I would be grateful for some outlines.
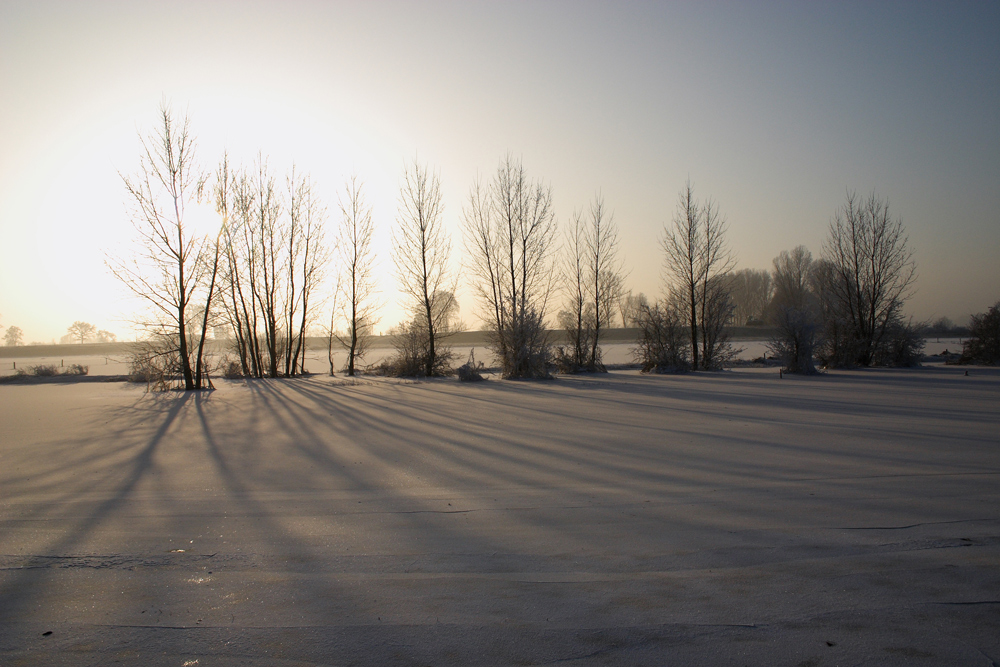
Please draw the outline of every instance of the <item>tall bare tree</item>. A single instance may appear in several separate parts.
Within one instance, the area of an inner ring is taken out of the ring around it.
[[[347,331],[338,338],[347,352],[347,374],[354,377],[358,360],[363,359],[368,349],[373,328],[376,322],[377,305],[374,301],[376,290],[374,275],[374,255],[372,245],[374,230],[371,211],[364,198],[363,185],[357,176],[352,176],[347,182],[339,202],[341,217],[337,245],[340,263],[340,276],[338,282],[340,289],[338,303]]]
[[[281,353],[279,338],[279,328],[282,318],[283,306],[279,300],[282,295],[280,280],[285,274],[283,247],[286,241],[286,233],[281,224],[282,203],[274,176],[263,157],[259,157],[251,179],[252,212],[251,222],[259,244],[255,256],[257,260],[256,273],[258,281],[253,284],[253,295],[262,318],[265,356],[262,361],[266,366],[268,376],[277,378]]]
[[[900,219],[891,218],[888,200],[873,193],[864,199],[849,191],[846,204],[834,215],[822,253],[827,265],[827,281],[822,292],[828,301],[824,309],[828,314],[828,337],[838,337],[832,344],[839,350],[831,361],[838,365],[870,365],[875,361],[886,338],[901,321],[903,304],[912,294],[917,272],[912,250]]]
[[[813,260],[811,252],[804,246],[799,245],[790,251],[781,251],[773,261],[774,305],[779,308],[792,308],[802,310],[806,309],[812,296],[811,289],[813,270]]]
[[[786,372],[799,373],[815,373],[813,357],[818,335],[818,315],[817,300],[813,290],[814,272],[812,255],[805,246],[798,246],[791,251],[782,251],[773,261],[774,296],[770,309],[770,318],[777,331],[768,346],[772,354],[784,361]]]
[[[559,312],[559,325],[567,331],[570,349],[567,354],[561,347],[557,351],[556,363],[562,371],[580,371],[586,365],[592,333],[592,325],[588,310],[587,288],[589,283],[587,276],[588,263],[586,254],[587,232],[586,224],[582,213],[575,210],[571,223],[565,230],[564,254],[562,261],[562,283],[568,299],[569,310]]]
[[[451,243],[442,223],[443,208],[439,177],[415,161],[406,167],[400,193],[396,227],[393,236],[393,255],[400,287],[407,309],[417,312],[412,333],[418,341],[424,376],[440,375],[442,362],[447,357],[440,354],[440,340],[447,331],[447,322],[442,319],[448,316],[450,303],[454,301],[456,282],[450,271],[449,262]]]
[[[245,375],[256,377],[290,377],[304,371],[305,333],[313,315],[311,296],[322,278],[323,267],[328,256],[324,244],[323,223],[325,212],[314,192],[311,180],[292,169],[282,192],[262,156],[251,169],[231,168],[225,156],[216,173],[214,190],[216,207],[223,221],[219,237],[219,262],[223,266],[220,291],[226,319],[232,330],[232,342]]]
[[[139,323],[157,340],[164,355],[176,359],[186,390],[201,389],[202,377],[196,377],[189,337],[189,309],[196,300],[208,311],[211,307],[205,284],[207,263],[204,259],[206,240],[190,232],[185,223],[185,209],[196,197],[203,179],[194,162],[195,142],[190,132],[188,118],[176,122],[171,110],[165,103],[160,106],[158,128],[146,137],[140,137],[142,148],[140,170],[133,176],[122,176],[131,204],[133,224],[137,234],[138,251],[127,259],[108,258],[108,266],[124,285],[151,307],[153,315]],[[200,338],[195,349],[202,348]]]
[[[593,307],[593,332],[590,354],[590,367],[596,369],[603,368],[600,357],[600,340],[603,330],[609,327],[624,280],[623,263],[619,253],[618,231],[612,215],[606,211],[602,195],[598,194],[592,203],[590,209],[590,225],[587,246],[589,265],[590,300]]]
[[[501,365],[502,376],[509,378],[547,377],[550,345],[544,325],[549,298],[553,287],[552,250],[556,230],[552,209],[550,188],[529,179],[520,161],[508,154],[500,163],[494,176],[486,185],[478,181],[472,188],[468,206],[463,212],[466,248],[471,264],[471,284],[479,299],[491,336],[491,347]]]
[[[570,366],[575,370],[602,371],[600,344],[602,332],[609,327],[622,290],[623,278],[622,262],[618,255],[618,237],[612,214],[608,214],[602,196],[598,194],[590,205],[589,214],[585,221],[581,214],[575,214],[572,226],[567,231],[563,269],[563,281],[569,297],[571,309],[560,323],[567,329],[573,348],[570,358],[559,365]]]
[[[216,209],[222,219],[220,236],[224,266],[221,290],[221,300],[231,332],[233,345],[239,357],[243,375],[259,377],[261,372],[258,363],[259,354],[256,345],[256,317],[250,284],[255,265],[252,256],[256,250],[251,238],[250,214],[251,202],[249,181],[245,174],[231,169],[225,154],[216,172],[214,193]]]
[[[306,332],[311,319],[311,308],[314,291],[323,277],[323,269],[329,256],[325,244],[323,223],[325,210],[315,194],[311,180],[306,176],[296,175],[294,168],[288,180],[288,220],[289,224],[287,253],[286,316],[284,327],[286,334],[284,375],[289,378],[299,372],[305,372],[305,354]]]
[[[698,303],[699,289],[705,275],[704,256],[700,208],[695,200],[692,186],[689,180],[679,196],[672,228],[666,229],[661,244],[665,253],[667,272],[672,279],[669,285],[670,289],[676,292],[677,300],[683,304],[691,340],[692,369],[696,371],[699,367]]]
[[[727,223],[720,214],[716,203],[710,199],[702,207],[703,252],[702,261],[703,276],[701,288],[700,309],[702,343],[701,358],[702,367],[708,369],[719,367],[731,354],[726,327],[732,318],[733,306],[730,290],[731,281],[729,275],[736,263],[726,239]]]
[[[275,180],[263,157],[259,156],[252,169],[231,169],[225,157],[217,172],[216,189],[216,206],[224,221],[223,230],[225,266],[224,300],[227,317],[233,329],[235,344],[245,375],[256,377],[277,377],[279,373],[279,359],[284,351],[282,324],[284,319],[283,290],[282,285],[286,276],[286,257],[284,253],[288,236],[281,219],[283,207]]]
[[[665,254],[666,268],[672,300],[683,307],[691,338],[692,370],[717,367],[729,348],[725,328],[733,309],[727,276],[734,266],[734,260],[725,238],[727,224],[712,199],[701,205],[695,199],[690,180],[680,194],[672,227],[666,228],[661,243]]]

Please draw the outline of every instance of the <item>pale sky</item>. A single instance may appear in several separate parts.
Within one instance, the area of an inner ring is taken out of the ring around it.
[[[128,336],[129,303],[103,263],[107,252],[121,251],[133,234],[120,175],[137,170],[138,133],[152,129],[161,98],[190,116],[202,167],[212,170],[226,149],[235,161],[248,163],[261,151],[280,174],[293,163],[310,174],[333,216],[338,189],[353,171],[365,181],[379,234],[384,329],[400,320],[388,243],[403,165],[415,156],[440,172],[456,265],[461,259],[460,213],[476,174],[489,175],[506,152],[520,156],[528,173],[552,186],[557,221],[564,223],[600,190],[618,225],[632,291],[660,294],[662,258],[658,240],[674,212],[677,194],[689,177],[698,197],[713,197],[726,217],[739,267],[768,268],[777,253],[803,243],[818,257],[830,220],[850,189],[885,196],[908,232],[918,266],[917,292],[906,310],[920,320],[945,315],[960,323],[1000,299],[1000,10],[998,2],[598,3],[427,2],[0,2],[0,325],[22,327],[26,342],[57,340],[76,319]],[[462,317],[474,325],[473,305],[464,289]]]

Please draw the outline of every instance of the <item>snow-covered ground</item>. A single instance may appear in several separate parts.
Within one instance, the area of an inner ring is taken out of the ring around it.
[[[311,378],[279,381],[218,382],[215,392],[150,394],[124,383],[0,385],[0,664],[302,665],[705,664],[997,664],[1000,653],[1000,370],[933,366],[919,369],[856,371],[779,379],[773,368],[651,377],[628,371],[535,382]]]

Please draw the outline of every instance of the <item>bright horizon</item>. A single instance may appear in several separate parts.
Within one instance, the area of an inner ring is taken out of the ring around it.
[[[310,174],[334,224],[338,191],[352,172],[364,181],[375,219],[383,308],[380,332],[401,320],[389,244],[404,163],[417,157],[440,174],[455,269],[463,258],[460,214],[476,175],[488,178],[507,151],[521,158],[529,176],[551,184],[556,218],[562,224],[600,192],[618,224],[630,290],[654,297],[662,293],[660,235],[674,213],[677,194],[689,177],[699,198],[714,198],[726,217],[738,268],[770,269],[772,257],[801,243],[819,257],[829,221],[851,190],[885,196],[908,232],[918,266],[917,292],[905,311],[919,320],[948,316],[959,325],[1000,298],[1000,41],[1000,6],[993,4],[686,4],[248,3],[176,3],[169,17],[144,3],[2,3],[0,9],[0,234],[5,252],[0,268],[0,325],[21,327],[25,343],[57,341],[77,319],[130,338],[125,290],[104,268],[105,253],[121,252],[133,236],[121,176],[139,168],[139,134],[155,129],[158,104],[165,98],[179,115],[189,114],[202,169],[213,171],[225,150],[236,164],[267,157],[280,183],[290,165]],[[475,327],[473,300],[461,285],[461,317]]]

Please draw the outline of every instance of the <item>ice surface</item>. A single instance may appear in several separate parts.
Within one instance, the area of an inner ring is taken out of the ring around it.
[[[995,664],[1000,656],[1000,371],[932,367],[905,371],[858,371],[779,379],[776,368],[652,377],[626,371],[537,382],[405,381],[316,377],[288,381],[218,382],[215,392],[150,394],[124,383],[0,385],[0,664],[110,664],[290,665],[711,664]]]

